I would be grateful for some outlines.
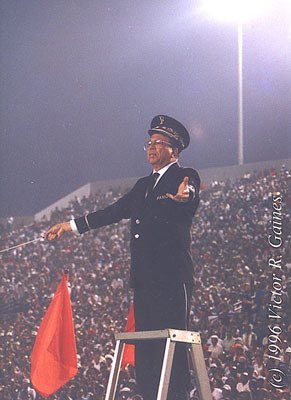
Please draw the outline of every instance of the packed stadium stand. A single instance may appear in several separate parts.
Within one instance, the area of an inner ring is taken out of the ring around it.
[[[204,182],[201,193],[201,202],[192,227],[195,287],[191,313],[191,330],[201,332],[203,347],[214,400],[286,400],[290,398],[291,334],[291,291],[290,168],[283,166],[279,168],[268,168],[245,174],[239,178]],[[129,221],[121,222],[80,236],[66,235],[62,240],[52,242],[42,241],[1,254],[0,315],[0,399],[41,399],[30,383],[30,357],[39,324],[65,269],[69,270],[78,357],[78,375],[49,399],[54,400],[103,400],[114,350],[114,333],[124,330],[132,294],[128,286],[129,268]],[[10,219],[1,225],[0,249],[38,237],[52,225],[106,206],[118,199],[126,189],[108,188],[102,192],[71,200],[66,208],[59,208],[50,213],[50,220],[44,215],[29,225],[16,228]],[[282,197],[282,244],[279,249],[272,247],[267,238],[272,232],[272,196],[279,193]],[[142,400],[137,390],[133,367],[129,367],[121,373],[117,399]],[[282,284],[281,292],[274,293],[274,270],[267,261],[279,254],[282,258],[281,268],[275,271]],[[275,336],[269,329],[274,323],[269,309],[278,294],[282,300],[276,323],[280,329]],[[281,371],[282,381],[280,387],[273,387],[271,372],[274,368]],[[190,399],[199,399],[193,373]]]

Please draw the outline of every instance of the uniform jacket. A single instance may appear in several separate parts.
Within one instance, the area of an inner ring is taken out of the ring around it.
[[[94,229],[117,222],[123,219],[131,219],[131,239],[130,243],[131,255],[130,283],[132,287],[143,286],[154,283],[169,284],[176,282],[193,282],[193,263],[190,250],[191,240],[190,231],[192,220],[199,204],[199,197],[200,179],[198,173],[194,169],[181,167],[175,162],[160,179],[154,189],[152,196],[146,198],[146,194],[150,176],[139,179],[131,190],[117,201],[104,209],[89,214],[75,220],[79,233],[84,233],[90,229]],[[178,202],[166,197],[166,193],[176,194],[179,187],[185,176],[189,176],[190,200],[185,203]]]

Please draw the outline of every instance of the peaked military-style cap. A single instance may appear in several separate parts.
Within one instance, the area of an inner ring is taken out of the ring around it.
[[[160,133],[165,135],[169,137],[172,143],[178,147],[179,151],[181,151],[188,147],[190,140],[190,136],[186,128],[178,121],[171,117],[164,115],[157,115],[152,119],[151,126],[150,130],[148,132],[150,136],[155,133]]]

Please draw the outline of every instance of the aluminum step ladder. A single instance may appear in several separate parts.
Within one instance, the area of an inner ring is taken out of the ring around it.
[[[115,335],[116,343],[115,352],[111,368],[106,394],[105,400],[114,400],[123,354],[125,344],[134,344],[138,341],[149,340],[166,340],[165,350],[158,391],[157,400],[166,400],[167,396],[171,373],[173,359],[176,343],[179,342],[188,344],[190,348],[190,353],[195,375],[200,400],[212,400],[211,390],[202,349],[200,334],[197,332],[169,329],[150,331],[139,332],[119,333]]]

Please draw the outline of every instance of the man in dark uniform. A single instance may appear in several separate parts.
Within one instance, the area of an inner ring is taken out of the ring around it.
[[[131,259],[130,282],[134,290],[134,306],[136,331],[157,330],[169,328],[178,329],[187,329],[193,284],[193,263],[190,250],[191,240],[190,227],[199,202],[200,179],[197,172],[190,168],[182,168],[178,163],[179,153],[189,145],[190,137],[185,127],[175,119],[164,115],[157,115],[152,121],[149,132],[150,138],[145,145],[148,160],[154,170],[149,176],[139,179],[132,189],[116,202],[102,210],[97,211],[71,221],[53,226],[46,234],[47,240],[52,240],[68,231],[75,231],[81,234],[87,231],[117,222],[124,218],[131,219]],[[164,345],[161,341],[149,341],[136,345],[135,358],[136,377],[144,400],[156,400],[163,355]],[[168,400],[183,400],[188,398],[189,370],[186,346],[182,344],[177,344],[174,359],[168,396]]]

